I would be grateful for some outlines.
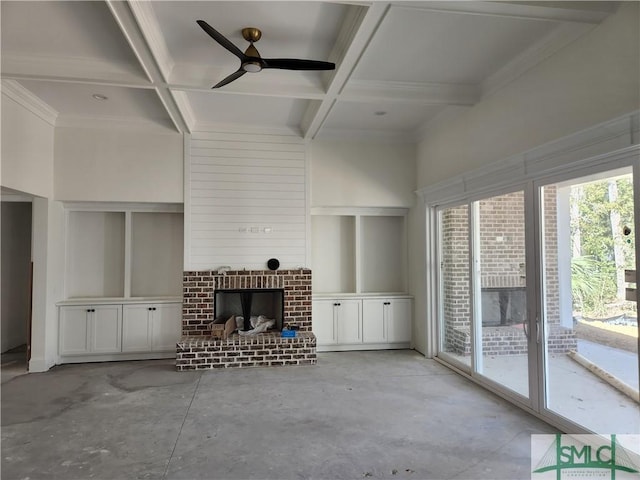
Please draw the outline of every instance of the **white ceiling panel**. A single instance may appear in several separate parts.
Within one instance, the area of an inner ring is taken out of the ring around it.
[[[59,112],[60,116],[118,117],[123,119],[144,118],[160,121],[168,118],[167,114],[154,89],[137,89],[109,86],[37,81],[20,81],[21,85]],[[107,97],[107,100],[98,100],[92,97],[95,93]]]
[[[375,132],[385,131],[393,133],[413,132],[427,122],[443,109],[443,105],[435,105],[427,106],[380,102],[370,103],[338,101],[325,121],[323,127],[334,132],[365,131],[369,130]]]
[[[98,75],[113,72],[118,73],[127,72],[140,79],[146,78],[131,48],[104,2],[49,1],[41,2],[19,1],[4,1],[0,2],[1,14],[1,32],[3,71],[12,66],[18,57],[24,63],[42,64],[44,68],[52,68],[52,75],[64,75],[65,71],[56,71],[56,65],[69,70],[71,65],[78,65],[77,69],[84,69],[83,73],[88,76],[94,71]]]
[[[366,51],[352,78],[382,81],[417,82],[472,84],[480,82],[533,43],[548,34],[558,26],[557,22],[523,19],[509,17],[472,15],[461,13],[441,12],[409,7],[392,7]]]
[[[222,127],[235,126],[244,126],[248,128],[254,128],[262,126],[269,130],[280,129],[289,129],[298,130],[305,110],[309,102],[305,100],[271,97],[261,97],[246,95],[233,95],[217,92],[210,93],[204,92],[188,92],[188,97],[199,127],[205,125]]]
[[[164,38],[169,55],[176,66],[170,81],[177,83],[186,80],[181,72],[189,71],[188,79],[206,79],[205,86],[211,82],[211,74],[204,77],[196,72],[214,70],[220,72],[214,83],[238,69],[240,62],[236,57],[217,43],[197,25],[196,20],[204,20],[243,51],[250,45],[240,34],[243,27],[258,27],[262,32],[262,38],[254,45],[264,58],[300,58],[326,61],[334,44],[347,6],[338,4],[313,2],[157,2],[153,3],[153,9]]]
[[[89,127],[160,127],[182,132],[222,129],[240,132],[293,132],[307,139],[333,132],[350,135],[411,137],[440,111],[450,105],[470,107],[575,40],[616,10],[611,2],[377,1],[174,1],[156,0],[133,1],[1,1],[1,75],[6,94],[55,119],[56,125],[80,124]],[[321,72],[266,69],[257,73],[249,73],[216,90],[211,87],[237,70],[241,61],[201,29],[195,20],[204,20],[243,51],[249,46],[240,34],[243,27],[258,27],[263,35],[255,46],[264,58],[295,58],[335,62],[336,70]],[[102,103],[92,98],[94,92],[110,98]]]

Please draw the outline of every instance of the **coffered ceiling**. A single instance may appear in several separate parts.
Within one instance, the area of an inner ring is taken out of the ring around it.
[[[17,2],[1,1],[1,70],[3,91],[24,104],[56,126],[144,129],[181,132],[218,131],[293,133],[308,139],[341,136],[416,139],[431,119],[450,106],[470,106],[494,92],[597,25],[617,8],[618,2],[371,2],[349,1],[306,2],[244,1],[73,1]],[[238,69],[240,60],[213,40],[195,22],[201,18],[244,51],[248,44],[241,36],[242,27],[253,26],[262,29],[262,38],[255,44],[264,58],[299,58],[335,62],[335,71],[309,72],[270,69],[248,74],[217,90],[210,87]]]

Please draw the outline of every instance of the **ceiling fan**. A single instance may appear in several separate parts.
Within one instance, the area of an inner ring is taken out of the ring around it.
[[[276,58],[268,59],[262,58],[253,44],[261,38],[262,32],[257,28],[253,27],[243,28],[242,33],[244,39],[251,43],[244,53],[230,41],[203,20],[196,20],[199,26],[218,43],[240,59],[241,64],[239,69],[216,84],[211,88],[218,88],[228,84],[248,72],[255,73],[265,69],[310,70],[332,70],[336,68],[334,63],[321,61],[300,59]]]

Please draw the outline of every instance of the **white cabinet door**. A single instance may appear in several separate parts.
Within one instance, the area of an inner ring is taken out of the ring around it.
[[[151,337],[152,305],[148,304],[132,304],[123,306],[123,329],[122,352],[145,352],[151,350]]]
[[[60,355],[77,355],[97,353],[101,354],[121,352],[122,312],[121,305],[89,305],[85,306],[65,306],[60,308],[60,336],[59,349]]]
[[[332,300],[312,300],[312,318],[313,332],[316,336],[317,341],[317,345],[333,345],[337,343],[336,319],[334,309],[336,308],[333,304],[339,302]]]
[[[173,304],[157,304],[152,306],[153,310],[151,350],[155,351],[175,351],[177,342],[180,340],[182,329],[182,303],[175,303]]]
[[[90,330],[91,334],[90,349],[92,353],[118,353],[122,351],[122,305],[101,305],[92,307],[93,311],[90,320]]]
[[[364,343],[383,343],[387,342],[386,327],[386,312],[388,301],[380,299],[363,299],[363,314],[362,321],[363,327],[362,337]]]
[[[412,330],[411,299],[395,299],[390,301],[390,305],[387,305],[388,320],[387,323],[387,332],[388,342],[396,343],[403,342],[410,342],[412,337]]]
[[[334,303],[337,314],[337,341],[341,344],[345,344],[362,343],[362,333],[361,300],[339,300]]]
[[[60,317],[59,350],[60,355],[76,355],[89,353],[90,349],[89,340],[89,319],[91,315],[91,306],[69,306],[67,307],[60,307]]]

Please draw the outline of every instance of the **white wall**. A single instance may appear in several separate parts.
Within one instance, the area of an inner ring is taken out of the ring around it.
[[[30,274],[31,252],[31,202],[2,202],[0,215],[1,221],[1,256],[0,260],[1,274],[1,310],[0,314],[1,340],[0,351],[4,352],[8,350],[27,343],[28,327],[30,308]]]
[[[42,198],[34,198],[32,210],[33,220],[33,249],[32,256],[34,264],[33,277],[33,302],[32,321],[30,372],[41,372],[47,370],[57,363],[58,357],[58,317],[56,303],[64,299],[64,223],[65,215],[62,203]]]
[[[2,93],[1,116],[1,139],[0,184],[14,190],[44,197],[53,197],[53,161],[54,127],[18,104],[6,95]]]
[[[625,1],[617,12],[587,34],[535,67],[513,82],[471,108],[461,109],[458,115],[433,127],[418,146],[418,187],[424,187],[489,162],[496,161],[640,108],[640,62],[639,3]]]
[[[315,140],[309,146],[311,158],[311,207],[339,206],[362,207],[412,207],[415,201],[415,147],[411,145],[379,142]]]
[[[179,203],[183,203],[183,138],[181,134],[160,134],[144,132],[130,132],[118,129],[57,128],[55,138],[55,161],[54,190],[56,200],[67,201],[101,201]]]
[[[618,11],[601,24],[567,47],[538,65],[510,84],[472,107],[456,108],[431,126],[417,150],[417,172],[419,189],[450,178],[463,172],[513,155],[638,109],[640,105],[640,60],[639,3],[626,1]],[[428,332],[427,305],[429,295],[425,270],[435,266],[425,264],[429,260],[425,253],[425,212],[415,210],[412,218],[410,252],[412,270],[410,291],[415,296],[416,348],[428,354],[434,332]]]
[[[205,133],[197,132],[191,138],[185,201],[185,227],[188,234],[186,238],[185,266],[187,270],[217,269],[222,266],[229,266],[233,269],[266,269],[269,258],[279,258],[281,268],[294,268],[305,265],[306,256],[307,197],[306,188],[306,156],[304,143],[299,137],[283,135],[218,133],[214,132]]]

